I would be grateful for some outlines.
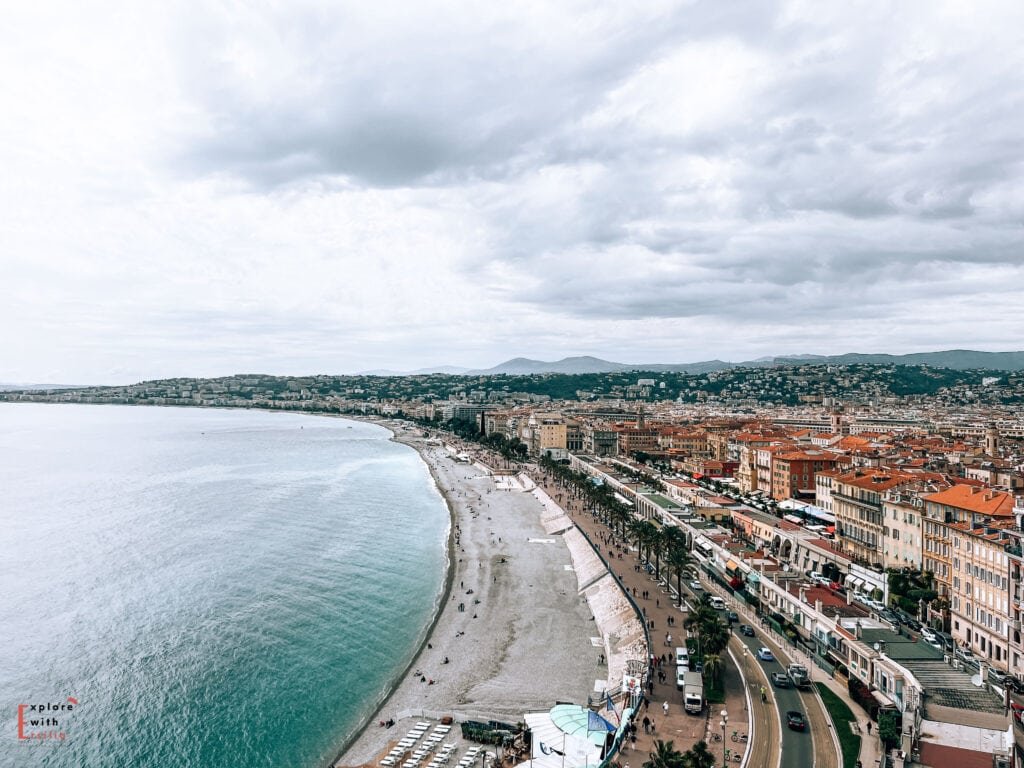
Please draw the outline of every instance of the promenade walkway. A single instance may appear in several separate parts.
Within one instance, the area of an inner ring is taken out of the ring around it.
[[[601,552],[622,584],[640,607],[648,623],[652,646],[649,652],[658,657],[665,656],[665,683],[660,682],[656,671],[646,695],[650,705],[642,708],[637,720],[641,724],[645,716],[653,721],[653,732],[645,733],[641,725],[637,732],[635,745],[630,743],[621,752],[618,763],[637,768],[648,760],[657,740],[672,741],[676,749],[684,753],[702,739],[706,741],[711,752],[720,757],[727,751],[731,759],[738,750],[742,754],[749,744],[754,750],[748,764],[756,766],[775,766],[771,750],[778,750],[778,724],[771,722],[771,707],[762,707],[760,701],[755,702],[760,716],[755,723],[757,735],[746,743],[731,741],[732,732],[749,733],[749,716],[747,699],[742,680],[734,664],[726,664],[724,678],[724,702],[709,704],[700,716],[686,714],[682,706],[682,695],[675,684],[674,647],[684,644],[686,634],[683,625],[688,611],[676,607],[674,597],[639,565],[638,553],[626,543],[614,540],[606,526],[595,519],[571,493],[538,473],[533,473],[533,480],[565,510],[575,525]],[[721,738],[721,713],[724,709],[729,716],[724,741],[713,741],[712,733]],[[666,635],[671,635],[671,642],[666,642]],[[730,759],[731,765],[741,765]]]

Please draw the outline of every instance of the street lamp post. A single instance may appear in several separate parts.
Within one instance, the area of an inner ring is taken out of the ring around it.
[[[726,733],[726,729],[728,722],[728,711],[724,709],[720,713],[722,718],[720,724],[722,732],[723,756],[723,768],[727,768],[728,764],[726,758],[726,741],[725,737]]]

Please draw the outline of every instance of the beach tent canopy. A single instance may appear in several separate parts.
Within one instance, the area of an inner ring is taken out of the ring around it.
[[[599,723],[590,719],[591,710],[575,705],[558,705],[547,712],[525,713],[524,720],[531,733],[532,752],[531,761],[533,768],[583,768],[600,765],[607,734],[615,728],[598,715]],[[600,726],[600,730],[588,730],[588,724]]]
[[[603,745],[606,732],[615,730],[616,726],[610,723],[598,714],[589,709],[576,705],[555,705],[549,713],[554,724],[570,735],[586,739],[598,745]]]

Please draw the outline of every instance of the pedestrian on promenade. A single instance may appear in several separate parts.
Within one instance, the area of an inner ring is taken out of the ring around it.
[[[665,716],[667,716],[669,712],[669,704],[666,700],[663,704],[663,712]]]
[[[868,735],[870,735],[872,730],[872,724],[869,720],[866,727]]]

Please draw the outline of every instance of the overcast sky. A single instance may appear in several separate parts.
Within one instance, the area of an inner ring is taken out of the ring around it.
[[[1024,349],[1024,3],[691,2],[288,2],[275,3],[6,3],[0,33],[0,382],[119,383],[176,375],[212,376],[237,372],[344,373],[377,368],[407,370],[441,363],[485,368],[516,355],[550,360],[584,353],[622,362],[741,360],[772,354]]]

